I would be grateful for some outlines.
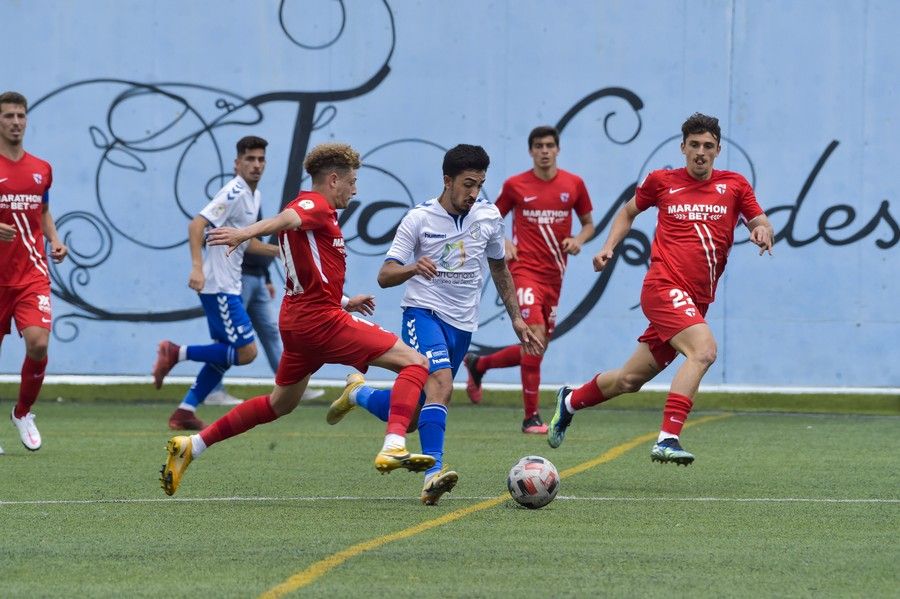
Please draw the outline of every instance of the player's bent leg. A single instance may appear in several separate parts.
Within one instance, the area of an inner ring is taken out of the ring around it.
[[[357,407],[353,397],[353,392],[365,384],[365,380],[362,374],[358,373],[347,374],[345,387],[340,396],[332,402],[326,414],[326,422],[330,425],[334,425],[341,421],[348,412]]]
[[[272,410],[277,417],[283,416],[291,412],[298,406],[309,381],[311,375],[306,375],[303,379],[295,383],[288,385],[282,385],[276,384],[270,395],[269,402]]]
[[[674,392],[689,397],[696,395],[700,382],[707,371],[717,358],[717,345],[711,329],[707,323],[699,323],[682,330],[669,341],[670,345],[685,356],[685,361],[675,374],[670,389]]]
[[[258,354],[258,349],[255,341],[237,348],[237,365],[245,365],[254,361]]]

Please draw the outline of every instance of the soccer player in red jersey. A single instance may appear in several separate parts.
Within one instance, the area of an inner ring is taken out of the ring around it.
[[[345,208],[356,191],[357,171],[360,167],[359,154],[347,144],[329,143],[317,146],[306,157],[304,165],[312,180],[312,191],[303,191],[277,216],[240,229],[221,227],[211,231],[206,239],[210,245],[223,245],[234,248],[251,238],[278,233],[282,257],[285,265],[286,285],[279,322],[284,348],[271,394],[248,399],[196,435],[172,437],[167,445],[168,459],[161,472],[161,483],[167,495],[175,494],[187,466],[209,446],[290,413],[298,404],[312,374],[326,363],[351,365],[364,373],[371,364],[398,372],[391,395],[386,437],[382,449],[375,458],[375,468],[384,473],[400,468],[422,472],[434,464],[434,457],[407,452],[405,444],[405,435],[428,375],[428,363],[425,357],[390,333],[374,324],[349,314],[348,310],[370,313],[375,304],[371,295],[342,296],[347,261],[343,235],[338,224],[337,210]]]
[[[556,410],[548,431],[548,443],[555,448],[560,445],[576,411],[605,401],[624,393],[635,392],[660,372],[681,352],[686,359],[673,378],[665,404],[660,434],[650,453],[652,461],[689,465],[695,457],[680,445],[680,435],[703,376],[716,359],[716,341],[704,317],[715,296],[715,291],[734,241],[734,230],[742,218],[750,232],[750,240],[760,248],[759,255],[772,250],[774,232],[748,181],[738,173],[712,168],[720,150],[721,133],[718,119],[697,112],[683,123],[681,148],[686,160],[686,168],[655,170],[636,189],[635,194],[615,216],[607,241],[593,260],[595,271],[601,271],[608,265],[618,244],[625,238],[638,214],[654,205],[658,210],[657,226],[651,252],[651,264],[641,291],[641,306],[650,323],[632,356],[618,369],[600,373],[577,389],[563,387],[558,391]]]
[[[583,244],[594,234],[591,201],[583,180],[574,174],[557,167],[557,159],[560,151],[558,130],[549,126],[538,126],[528,136],[529,152],[533,160],[532,169],[507,179],[495,204],[503,216],[513,211],[513,240],[506,242],[506,255],[515,285],[522,316],[545,350],[555,328],[562,281],[569,255],[578,255]],[[485,356],[467,355],[464,360],[468,373],[467,392],[472,403],[480,403],[482,396],[481,381],[487,370],[520,365],[524,410],[523,433],[544,434],[548,431],[539,414],[540,369],[543,353],[534,355],[524,352],[517,343]],[[573,210],[582,225],[577,235],[571,236]]]
[[[26,152],[22,146],[27,123],[27,100],[23,95],[11,91],[0,94],[0,266],[0,344],[5,335],[11,333],[11,322],[14,317],[20,335],[25,339],[26,354],[21,372],[21,381],[17,403],[10,416],[25,447],[32,451],[38,450],[43,442],[30,409],[37,399],[44,378],[52,314],[50,302],[51,290],[44,238],[50,243],[50,257],[57,263],[64,259],[69,251],[59,238],[49,207],[49,189],[52,183],[52,170],[50,164]]]

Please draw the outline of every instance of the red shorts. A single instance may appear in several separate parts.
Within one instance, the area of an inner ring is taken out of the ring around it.
[[[325,364],[342,364],[354,367],[361,372],[366,372],[369,363],[388,351],[398,340],[397,336],[373,323],[351,315],[340,308],[311,319],[310,326],[302,329],[280,331],[284,347],[275,378],[276,384],[280,386],[292,385],[315,372]]]
[[[52,317],[50,300],[51,294],[49,280],[38,280],[26,285],[14,287],[0,287],[0,336],[11,333],[11,322],[14,317],[17,329],[21,337],[23,329],[32,326],[36,326],[50,330]]]
[[[678,352],[668,343],[672,338],[684,329],[694,325],[706,322],[704,317],[708,308],[708,304],[695,304],[690,296],[676,284],[658,280],[644,283],[641,295],[641,308],[651,323],[645,331],[638,339],[639,342],[647,343],[651,352],[660,368],[665,368],[675,357]]]
[[[516,287],[516,293],[523,320],[530,325],[543,325],[549,338],[555,328],[560,294],[560,286],[542,282],[533,276],[525,273],[513,274],[513,280]]]

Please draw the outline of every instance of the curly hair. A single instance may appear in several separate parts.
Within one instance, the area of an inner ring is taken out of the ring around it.
[[[315,183],[321,176],[333,171],[345,172],[350,170],[360,168],[360,160],[359,153],[348,144],[338,143],[325,143],[316,146],[309,152],[304,161],[304,167],[306,171],[312,178]]]
[[[695,111],[682,125],[683,141],[684,143],[689,135],[694,134],[710,133],[716,139],[717,143],[721,143],[721,132],[718,119]]]

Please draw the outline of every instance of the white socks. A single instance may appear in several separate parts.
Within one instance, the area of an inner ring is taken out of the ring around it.
[[[198,457],[207,447],[200,434],[195,434],[190,436],[192,447],[192,457]]]
[[[390,449],[405,449],[405,437],[400,435],[388,433],[385,437],[384,445],[383,446],[382,451]]]
[[[658,437],[657,443],[658,443],[668,438],[673,438],[677,441],[679,439],[679,435],[677,435],[667,432],[661,430]]]

